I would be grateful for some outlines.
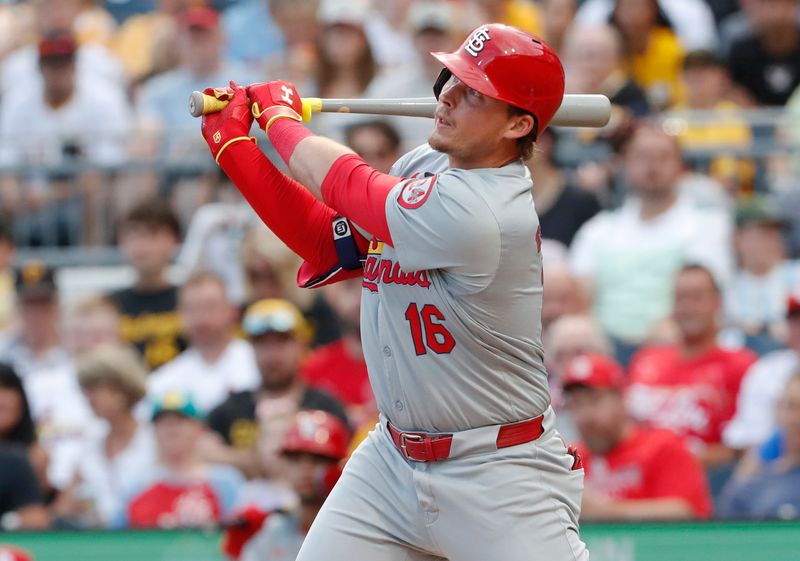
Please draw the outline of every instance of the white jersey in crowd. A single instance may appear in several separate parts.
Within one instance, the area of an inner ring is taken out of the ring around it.
[[[519,160],[500,168],[472,169],[448,169],[448,156],[433,150],[426,144],[406,154],[393,166],[392,175],[410,178],[397,184],[386,200],[386,216],[395,247],[373,240],[364,266],[361,316],[363,348],[379,410],[400,429],[434,432],[449,432],[528,419],[543,414],[550,402],[541,338],[542,277],[539,224],[532,201],[530,172]]]
[[[240,339],[233,339],[215,362],[208,363],[195,348],[189,348],[169,362],[155,371],[148,379],[148,396],[151,403],[171,391],[177,391],[190,396],[195,406],[206,413],[221,403],[233,392],[252,390],[260,385],[260,375],[257,368],[252,347],[248,342]]]

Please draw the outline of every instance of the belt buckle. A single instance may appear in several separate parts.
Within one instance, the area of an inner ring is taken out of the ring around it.
[[[423,443],[425,439],[424,435],[419,434],[400,432],[400,448],[402,452],[404,457],[408,460],[419,462],[428,462],[428,460],[422,459],[418,459],[410,457],[406,445],[407,440],[408,441]]]

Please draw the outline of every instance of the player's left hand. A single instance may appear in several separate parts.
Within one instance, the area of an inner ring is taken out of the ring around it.
[[[283,81],[272,81],[247,85],[247,93],[250,98],[252,113],[263,130],[267,132],[274,121],[281,118],[288,118],[302,122],[302,101],[296,88],[290,83]]]
[[[214,96],[223,100],[229,100],[228,105],[220,112],[210,113],[203,116],[201,130],[215,160],[219,162],[219,157],[223,150],[233,142],[240,140],[251,140],[249,133],[253,119],[248,101],[246,89],[231,81],[230,87],[222,88],[207,88],[203,93]]]

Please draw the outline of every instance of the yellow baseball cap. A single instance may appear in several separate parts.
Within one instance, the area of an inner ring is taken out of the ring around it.
[[[246,309],[242,322],[242,330],[249,338],[258,337],[270,333],[282,333],[289,334],[306,342],[310,341],[311,335],[310,327],[297,307],[289,301],[281,299],[266,299],[255,302]]]

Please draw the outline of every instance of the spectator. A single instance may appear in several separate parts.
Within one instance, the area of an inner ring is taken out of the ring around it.
[[[733,449],[743,450],[763,444],[774,431],[775,425],[774,412],[779,397],[788,379],[800,366],[800,297],[793,295],[788,298],[786,311],[788,327],[787,349],[778,350],[768,353],[756,362],[747,372],[742,382],[736,409],[736,415],[726,427],[723,434],[724,442]]]
[[[717,35],[715,27],[714,16],[708,5],[709,0],[658,0],[658,7],[662,14],[661,18],[673,25],[682,45],[688,50],[703,49],[714,49],[717,44]],[[614,9],[616,0],[586,0],[581,2],[581,6],[576,16],[577,23],[581,25],[592,25],[607,21]],[[710,0],[714,3],[719,0]]]
[[[13,369],[4,364],[0,363],[0,446],[15,447],[26,455],[42,487],[47,486],[47,455],[37,442],[37,437],[28,399],[24,390],[22,382]]]
[[[578,6],[578,0],[543,0],[540,4],[540,9],[542,13],[542,36],[546,43],[552,47],[560,56],[563,56],[564,48],[565,38],[573,24]]]
[[[745,103],[771,106],[782,106],[787,102],[795,88],[800,84],[800,21],[798,21],[800,6],[796,0],[751,0],[749,8],[753,33],[733,42],[730,51],[728,65],[734,82],[741,87],[740,96]]]
[[[563,382],[567,408],[577,426],[581,440],[579,450],[585,470],[585,485],[581,513],[582,520],[611,520],[628,521],[707,518],[711,515],[711,499],[701,465],[679,438],[667,430],[638,426],[626,413],[623,397],[623,373],[618,364],[601,355],[584,355],[575,358],[567,364]]]
[[[346,414],[342,405],[329,395],[306,386],[300,375],[300,366],[306,353],[310,334],[308,325],[297,308],[285,300],[270,299],[258,301],[247,308],[241,327],[253,346],[261,379],[261,386],[257,390],[234,393],[210,413],[208,423],[216,435],[215,443],[209,443],[210,457],[236,465],[246,474],[255,475],[263,468],[268,471],[263,474],[269,479],[282,469],[278,452],[285,427],[283,422],[291,418],[298,409],[319,409],[327,411],[347,422]],[[266,461],[262,458],[259,465],[257,453],[267,457]],[[275,421],[270,427],[268,421]],[[258,444],[262,450],[255,450]]]
[[[180,241],[181,229],[178,219],[167,203],[160,199],[154,198],[142,201],[131,209],[120,224],[119,244],[128,261],[134,270],[136,277],[132,287],[116,291],[109,296],[119,309],[122,317],[121,331],[123,340],[136,346],[143,355],[150,368],[156,368],[170,361],[186,347],[181,334],[181,325],[177,310],[177,288],[167,279],[167,268]]]
[[[365,26],[370,13],[369,4],[362,0],[323,0],[317,15],[321,28],[316,47],[317,68],[315,73],[316,95],[323,98],[342,98],[363,97],[379,70],[366,35]],[[316,116],[311,123],[313,128],[337,139],[343,139],[344,129],[358,118],[324,114]]]
[[[536,35],[542,35],[542,27],[541,14],[537,4],[522,0],[477,0],[471,3],[476,5],[478,13],[474,16],[482,22],[497,22],[518,27]]]
[[[673,31],[670,22],[662,12],[656,0],[617,0],[609,22],[620,31],[623,41],[623,48],[626,71],[638,85],[646,91],[649,101],[654,107],[663,108],[678,97],[680,68],[683,57],[684,49]]]
[[[326,392],[340,401],[347,409],[347,414],[354,426],[359,427],[367,423],[374,425],[377,412],[361,344],[360,331],[360,306],[362,287],[360,278],[356,278],[325,286],[326,297],[337,316],[342,333],[342,339],[319,348],[309,356],[302,369],[304,380],[312,387]]]
[[[348,428],[335,416],[323,411],[300,411],[296,416],[283,439],[281,452],[290,467],[288,471],[290,483],[299,500],[297,507],[288,512],[277,512],[269,515],[264,524],[256,534],[244,544],[240,559],[244,561],[281,561],[294,558],[299,551],[305,536],[341,472],[340,464],[347,455],[350,436]]]
[[[81,457],[76,476],[68,489],[60,495],[55,509],[59,516],[80,527],[107,526],[119,509],[123,485],[138,478],[140,474],[152,468],[156,461],[155,443],[150,425],[134,419],[133,409],[144,396],[147,371],[137,352],[122,345],[103,345],[89,352],[79,362],[77,368],[78,379],[95,415],[106,422],[105,430],[89,441]]]
[[[556,263],[545,267],[544,272],[544,284],[547,288],[544,292],[542,314],[542,328],[545,332],[559,319],[564,316],[582,314],[588,311],[577,279],[573,276],[566,263]]]
[[[175,18],[188,2],[184,0],[157,0],[153,10],[133,15],[125,20],[116,32],[111,45],[113,51],[121,62],[130,81],[136,85],[147,78],[169,69],[172,65],[168,62],[166,67],[160,67],[159,63],[165,60],[159,49],[164,46],[169,36],[174,36],[176,29]]]
[[[456,48],[454,29],[455,10],[444,0],[417,0],[410,4],[405,24],[413,44],[414,58],[402,67],[389,67],[373,81],[365,94],[368,97],[382,98],[403,97],[429,97],[432,93],[432,87],[443,68],[435,58],[430,56],[429,52],[449,52]],[[431,120],[427,118],[401,117],[391,117],[386,120],[399,132],[404,149],[410,149],[425,143],[432,130]]]
[[[760,354],[779,348],[786,335],[786,300],[793,291],[800,287],[800,262],[786,260],[787,251],[782,235],[787,222],[776,207],[767,199],[761,197],[742,203],[737,210],[735,243],[738,268],[725,294],[725,305],[726,318],[730,324],[742,330],[746,337],[746,344]]]
[[[225,86],[231,79],[245,85],[257,81],[247,68],[239,66],[224,59],[222,53],[224,38],[220,25],[218,13],[210,8],[196,7],[181,11],[177,16],[178,66],[172,70],[151,78],[143,84],[139,93],[137,109],[142,126],[146,129],[165,135],[165,144],[160,151],[174,157],[191,152],[196,135],[197,123],[186,109],[187,93],[212,86]]]
[[[176,391],[188,396],[201,412],[207,413],[227,399],[230,393],[254,390],[259,384],[259,375],[252,348],[249,343],[234,337],[239,312],[226,296],[225,286],[219,277],[207,272],[197,272],[186,281],[178,292],[178,309],[189,347],[179,355],[153,373],[147,383],[149,398],[154,402],[167,393]]]
[[[80,15],[85,3],[81,0],[35,0],[29,3],[33,9],[33,34],[38,41],[55,33],[67,31],[74,34],[80,43],[75,55],[76,72],[80,83],[90,85],[97,90],[114,91],[116,95],[124,96],[125,82],[124,72],[120,63],[111,52],[103,46],[94,42],[85,42],[87,38],[80,27]],[[18,88],[25,91],[37,91],[41,86],[41,76],[36,70],[39,58],[35,41],[33,45],[24,46],[9,54],[0,65],[0,83],[5,88]]]
[[[396,128],[388,122],[381,120],[371,120],[358,122],[348,127],[345,132],[345,143],[352,149],[372,167],[383,173],[389,173],[393,165],[402,154],[400,149],[401,145],[401,138]]]
[[[262,224],[258,223],[246,233],[242,241],[240,261],[244,271],[247,304],[253,303],[259,300],[276,298],[289,300],[300,308],[313,329],[312,348],[337,340],[341,336],[334,313],[320,291],[312,291],[301,289],[297,286],[296,273],[302,262],[278,237]]]
[[[565,440],[572,441],[578,439],[577,430],[569,413],[565,408],[562,382],[566,365],[572,359],[583,354],[612,355],[613,346],[595,320],[590,315],[574,314],[566,314],[553,322],[544,333],[545,349],[547,349],[545,359],[552,406],[557,413],[556,420],[556,428]]]
[[[800,518],[800,373],[796,373],[787,380],[777,404],[777,418],[782,431],[783,449],[778,459],[761,467],[753,474],[741,480],[731,480],[721,499],[720,512],[721,517],[734,518],[762,519],[769,518],[794,519]]]
[[[534,202],[539,219],[542,238],[558,240],[568,247],[581,226],[602,210],[596,196],[575,186],[564,172],[556,164],[554,156],[557,139],[552,129],[545,129],[537,138],[537,150],[526,162],[534,177],[535,185],[533,192]]]
[[[63,321],[64,344],[67,350],[73,358],[78,358],[100,345],[109,344],[120,344],[122,341],[120,333],[120,315],[119,311],[113,302],[104,296],[91,296],[76,302],[68,308]]]
[[[190,399],[178,393],[169,393],[155,405],[152,417],[157,453],[160,464],[148,471],[141,472],[125,493],[121,508],[111,525],[117,527],[174,529],[179,528],[210,528],[229,517],[238,500],[244,480],[238,471],[228,466],[210,464],[201,459],[200,446],[205,429],[201,415]]]
[[[721,284],[727,279],[731,266],[730,226],[727,217],[721,213],[699,209],[679,197],[680,180],[683,174],[683,160],[676,140],[654,126],[642,125],[637,127],[622,148],[622,177],[631,191],[619,210],[602,212],[585,224],[578,232],[571,247],[570,260],[574,274],[581,279],[593,300],[595,312],[604,329],[614,339],[617,359],[625,365],[635,349],[645,341],[658,324],[669,315],[675,276],[685,262],[699,263],[708,267]]]
[[[602,94],[607,96],[614,107],[613,114],[614,121],[623,121],[627,117],[642,117],[650,113],[650,106],[644,90],[632,80],[623,67],[623,45],[620,33],[612,26],[605,24],[591,26],[574,26],[566,35],[564,49],[564,63],[567,70],[567,89],[570,93],[593,94]]]
[[[673,317],[681,337],[675,345],[642,348],[633,358],[628,373],[627,403],[633,417],[641,422],[671,430],[683,438],[688,446],[707,468],[719,468],[734,461],[734,451],[722,443],[722,432],[726,423],[733,417],[740,385],[746,371],[756,359],[756,355],[748,350],[729,350],[721,348],[717,342],[719,333],[717,322],[722,306],[720,290],[710,271],[702,266],[688,265],[680,271],[675,282]]]
[[[9,363],[24,381],[38,371],[63,365],[68,361],[67,353],[62,346],[58,324],[59,308],[58,292],[55,280],[55,271],[40,262],[32,261],[23,265],[16,273],[15,281],[17,305],[16,310],[19,320],[17,332],[0,346],[0,360]],[[32,408],[36,409],[35,402]]]
[[[752,140],[752,134],[748,123],[735,115],[740,106],[727,99],[732,84],[723,61],[710,51],[692,51],[684,58],[681,79],[685,101],[675,104],[673,108],[678,111],[689,110],[693,111],[714,112],[713,119],[696,123],[690,118],[685,127],[678,131],[680,144],[684,150],[713,150],[721,154],[712,158],[709,164],[710,175],[726,185],[728,192],[735,197],[739,192],[751,190],[755,171],[752,160],[737,158],[724,152],[742,151],[750,147]],[[728,201],[729,197],[724,193],[719,194]]]
[[[50,517],[43,503],[43,497],[34,470],[24,453],[8,445],[0,444],[0,530],[41,530],[47,528],[50,523]]]
[[[14,276],[12,266],[15,249],[13,236],[9,228],[6,220],[0,218],[0,341],[8,330],[12,328],[12,324],[14,311]],[[0,210],[0,217],[3,215]]]
[[[9,175],[4,179],[7,202],[15,211],[14,224],[18,240],[28,244],[65,245],[78,242],[83,235],[90,241],[97,241],[97,217],[89,211],[95,203],[95,179],[89,174],[60,169],[47,170],[45,166],[63,166],[78,163],[87,163],[99,166],[114,166],[122,163],[126,154],[126,140],[131,124],[131,111],[121,91],[104,86],[103,82],[90,82],[76,72],[76,39],[65,32],[56,32],[39,41],[37,62],[43,86],[26,89],[32,95],[20,96],[4,96],[0,108],[0,136],[3,140],[0,161],[5,166],[34,165],[34,170],[16,177]],[[94,198],[84,201],[80,195]],[[105,115],[103,119],[94,118],[99,114]]]

